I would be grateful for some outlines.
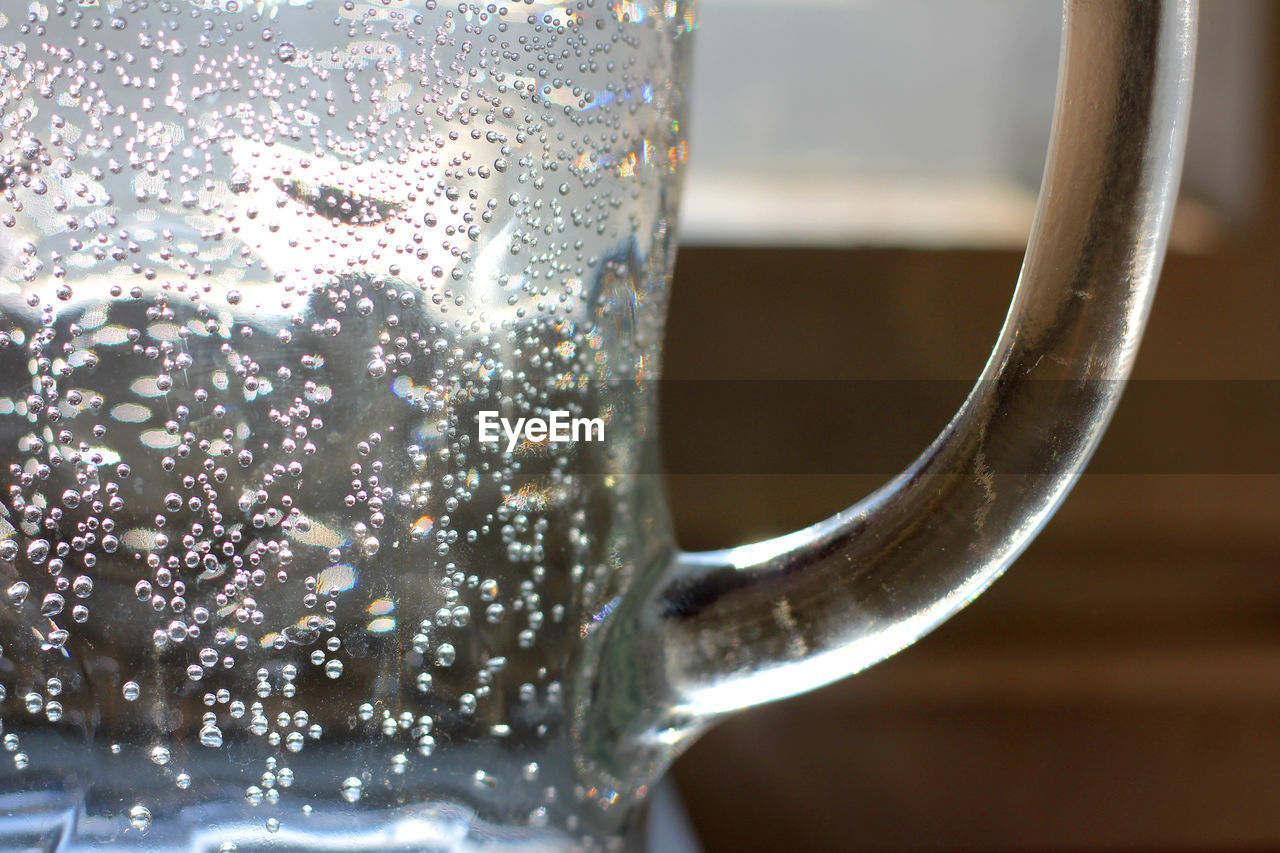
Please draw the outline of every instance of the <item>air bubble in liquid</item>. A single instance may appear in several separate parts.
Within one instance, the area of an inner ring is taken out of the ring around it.
[[[141,833],[145,833],[150,829],[152,821],[152,815],[149,809],[145,805],[137,804],[129,809],[129,822],[132,828]]]

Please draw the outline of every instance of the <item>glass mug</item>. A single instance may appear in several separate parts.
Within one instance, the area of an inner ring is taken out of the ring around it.
[[[848,676],[905,646],[974,597],[1009,564],[1057,506],[1097,443],[1130,367],[1163,256],[1183,147],[1197,9],[1191,0],[1068,1],[1057,121],[1035,232],[1010,316],[983,378],[955,420],[911,468],[866,501],[813,528],[758,545],[698,555],[675,549],[655,463],[655,390],[685,148],[685,81],[695,9],[685,0],[478,3],[395,0],[32,0],[0,12],[0,644],[0,847],[31,850],[360,851],[619,849],[641,842],[645,795],[676,755],[721,714]]]

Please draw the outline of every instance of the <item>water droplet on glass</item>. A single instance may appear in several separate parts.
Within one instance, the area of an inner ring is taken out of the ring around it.
[[[36,539],[29,544],[27,550],[27,557],[33,565],[41,565],[46,561],[50,550],[50,543],[45,539]]]
[[[152,816],[150,810],[146,807],[140,804],[135,804],[129,811],[129,821],[132,828],[141,833],[145,833],[150,829],[152,821]]]
[[[199,734],[200,745],[210,748],[220,748],[223,743],[223,735],[221,729],[215,725],[209,724],[202,727]]]
[[[10,603],[16,606],[21,605],[26,599],[30,590],[29,584],[24,581],[18,581],[7,588],[6,594]]]

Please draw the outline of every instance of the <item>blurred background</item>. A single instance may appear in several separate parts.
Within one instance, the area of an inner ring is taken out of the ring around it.
[[[674,776],[705,851],[1280,849],[1280,119],[1280,8],[1271,0],[1204,0],[1200,60],[1187,170],[1171,249],[1133,385],[1092,468],[1036,543],[987,594],[914,647],[853,679],[796,699],[737,715],[708,734],[677,764]],[[1047,145],[1057,65],[1061,4],[1043,0],[701,0],[689,177],[664,376],[676,380],[738,380],[747,391],[775,380],[809,380],[829,393],[827,434],[779,405],[700,405],[696,395],[669,394],[662,428],[681,546],[697,549],[736,545],[817,521],[861,497],[914,457],[941,427],[985,362],[1016,281]]]

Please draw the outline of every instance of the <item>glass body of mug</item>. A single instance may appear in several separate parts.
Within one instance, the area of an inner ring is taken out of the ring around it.
[[[409,2],[386,0],[37,0],[0,11],[0,724],[0,846],[59,850],[364,851],[615,848],[634,836],[640,811],[586,771],[574,732],[600,630],[635,573],[666,560],[673,547],[653,467],[654,401],[684,145],[682,70],[694,16],[690,2]]]

